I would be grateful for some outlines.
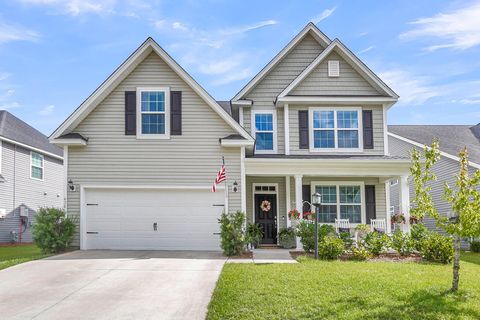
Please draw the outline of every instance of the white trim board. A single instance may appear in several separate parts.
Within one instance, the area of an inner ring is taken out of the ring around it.
[[[400,97],[390,88],[357,57],[338,39],[334,39],[326,49],[315,58],[313,62],[298,75],[279,95],[279,97],[284,97],[287,95],[305,79],[332,51],[336,49],[342,58],[352,65],[352,67],[362,74],[366,81],[375,83],[387,96],[397,99]]]
[[[150,37],[138,48],[98,87],[50,136],[50,140],[53,141],[60,136],[71,131],[91,112],[95,109],[100,102],[120,84],[136,66],[142,62],[151,52],[154,52],[181,78],[215,111],[219,114],[222,119],[247,140],[253,140],[246,130],[235,121],[194,79]]]
[[[273,68],[301,41],[309,32],[323,47],[327,47],[332,41],[324,34],[311,22],[310,22],[272,59],[266,66],[237,93],[232,100],[232,103],[236,103],[236,101],[240,100],[264,78],[269,72]]]
[[[399,135],[389,132],[388,131],[388,135],[392,137],[408,143],[421,148],[428,147],[426,148],[431,148],[430,146],[417,142]],[[456,161],[460,161],[460,159],[458,156],[452,155],[443,151],[440,151],[440,155],[445,157]],[[474,163],[476,162],[469,161],[469,166],[473,167],[477,169],[480,169],[480,164]]]

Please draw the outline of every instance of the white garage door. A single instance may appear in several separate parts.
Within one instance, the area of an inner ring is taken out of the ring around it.
[[[219,250],[219,227],[218,220],[224,208],[224,194],[221,190],[214,193],[208,190],[150,189],[85,189],[85,206],[86,210],[85,227],[85,249],[180,250]]]

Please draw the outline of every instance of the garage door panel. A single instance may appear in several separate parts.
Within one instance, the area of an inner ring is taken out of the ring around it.
[[[223,209],[221,205],[224,201],[224,195],[220,193],[212,193],[207,190],[119,189],[87,189],[85,195],[86,211],[86,231],[95,233],[86,234],[87,240],[86,249],[139,249],[180,250],[219,250],[219,230],[218,219]],[[157,231],[154,230],[153,223],[157,223]]]

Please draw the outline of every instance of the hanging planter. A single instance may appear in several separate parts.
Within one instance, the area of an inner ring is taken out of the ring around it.
[[[294,209],[288,212],[288,216],[290,219],[291,220],[298,220],[300,217],[300,212],[296,209]]]

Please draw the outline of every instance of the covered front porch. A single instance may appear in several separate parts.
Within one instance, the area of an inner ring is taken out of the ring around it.
[[[336,220],[348,220],[349,227],[354,228],[359,224],[367,224],[383,222],[384,232],[391,233],[390,208],[390,181],[398,179],[401,210],[406,216],[408,221],[409,209],[408,160],[403,159],[389,162],[383,159],[353,161],[314,159],[293,159],[283,159],[247,158],[245,162],[246,182],[245,210],[248,222],[260,224],[264,230],[264,237],[261,244],[277,244],[279,231],[292,225],[292,221],[288,217],[288,212],[296,208],[301,214],[301,218],[305,218],[307,212],[317,212],[320,223],[335,225]],[[316,192],[322,194],[322,205],[317,208],[311,206],[311,195]]]

